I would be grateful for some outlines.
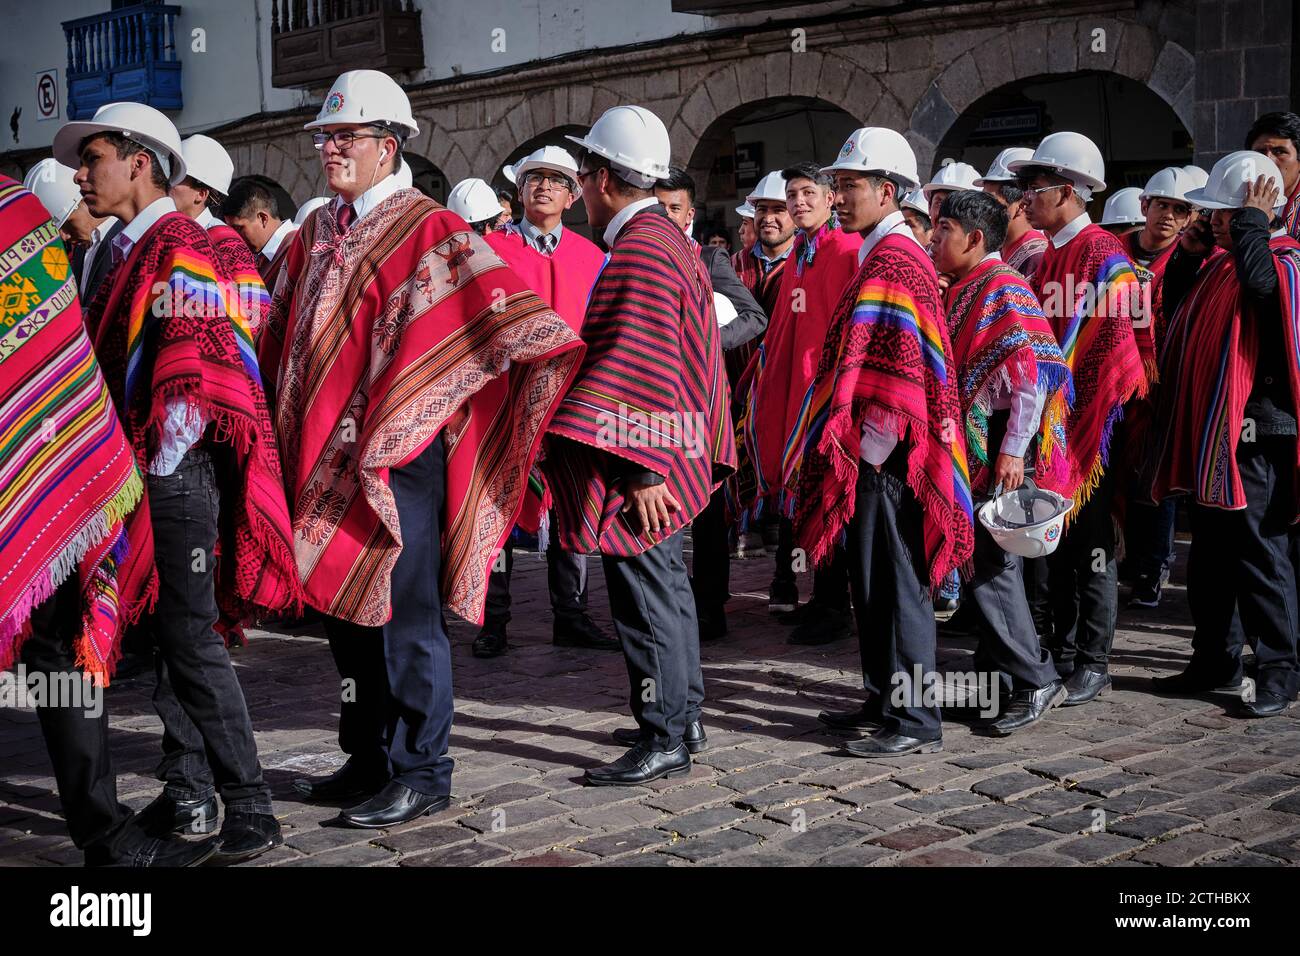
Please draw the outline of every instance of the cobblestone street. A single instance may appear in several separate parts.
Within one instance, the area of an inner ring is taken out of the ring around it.
[[[734,562],[729,637],[703,647],[709,744],[689,776],[639,788],[586,788],[581,772],[621,754],[609,731],[629,725],[626,674],[620,654],[552,648],[544,562],[537,555],[518,556],[510,653],[496,660],[475,660],[468,648],[476,629],[460,621],[452,624],[457,710],[452,740],[454,800],[450,810],[388,832],[328,826],[338,808],[303,803],[289,786],[294,777],[329,772],[342,762],[335,740],[339,678],[318,627],[287,635],[254,631],[236,659],[286,843],[253,864],[273,866],[614,865],[1018,865],[1231,866],[1300,864],[1300,708],[1261,722],[1227,716],[1228,699],[1173,699],[1151,695],[1148,678],[1182,669],[1191,632],[1182,585],[1172,585],[1159,612],[1122,611],[1110,694],[1081,708],[1058,709],[1028,731],[1003,740],[974,735],[967,712],[946,712],[944,752],[883,761],[849,758],[819,726],[817,712],[861,701],[856,641],[811,648],[792,646],[765,608],[772,559]],[[67,839],[34,711],[0,709],[0,865],[80,864],[81,855]],[[161,786],[152,777],[162,729],[151,708],[152,675],[117,682],[107,695],[121,798],[136,809],[150,802]],[[939,670],[969,670],[974,639],[942,637]],[[598,559],[590,559],[592,616],[610,626]]]

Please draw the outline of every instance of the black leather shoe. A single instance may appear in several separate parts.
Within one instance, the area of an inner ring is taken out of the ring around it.
[[[1289,706],[1291,702],[1288,698],[1280,694],[1269,691],[1258,690],[1254,701],[1243,701],[1240,707],[1241,716],[1253,718],[1262,718],[1276,716],[1284,712]]]
[[[1110,689],[1111,680],[1106,669],[1099,669],[1091,665],[1084,665],[1076,668],[1065,682],[1067,697],[1061,706],[1075,706],[1089,702]]]
[[[333,773],[323,777],[295,779],[291,784],[299,794],[309,800],[331,802],[371,796],[383,788],[388,781],[388,774],[378,774],[362,770],[350,758],[343,766]]]
[[[714,612],[698,613],[698,631],[700,641],[705,642],[716,641],[726,636],[728,630],[725,611],[719,610]]]
[[[829,608],[814,602],[808,606],[815,607],[816,611],[810,611],[805,619],[795,627],[788,639],[788,643],[798,645],[821,645],[845,639],[851,635],[852,624],[850,612],[846,609]]]
[[[450,795],[429,795],[415,791],[396,781],[390,781],[382,790],[369,800],[358,806],[342,811],[337,819],[342,823],[356,828],[379,829],[397,826],[431,813],[439,812],[447,808],[450,802]]]
[[[86,867],[106,866],[135,868],[139,867],[166,868],[199,866],[209,859],[217,849],[218,839],[214,837],[198,841],[187,841],[175,836],[161,838],[146,838],[133,848],[126,857],[114,860],[100,856],[88,848],[85,857]]]
[[[564,647],[578,647],[599,650],[614,651],[621,650],[621,644],[619,640],[606,634],[586,613],[579,616],[568,618],[556,618],[553,630],[553,645]]]
[[[818,714],[818,720],[832,730],[852,731],[873,730],[880,727],[882,719],[878,703],[869,700],[858,708],[845,711],[823,711]]]
[[[707,736],[701,721],[695,721],[687,724],[683,737],[683,741],[689,753],[696,754],[703,752],[707,747]],[[636,747],[642,743],[639,728],[621,728],[613,731],[612,736],[616,743],[629,747]]]
[[[508,647],[506,628],[504,624],[490,622],[485,624],[473,642],[471,648],[473,656],[477,658],[491,658],[499,656],[505,653]]]
[[[996,736],[1006,736],[1033,724],[1050,710],[1064,702],[1068,694],[1062,681],[1055,680],[1040,688],[1013,692],[1010,702],[1004,715],[987,725],[986,729],[989,734]]]
[[[585,782],[592,786],[632,786],[646,783],[666,777],[675,777],[689,774],[691,767],[691,757],[685,742],[673,750],[665,752],[651,750],[643,744],[636,745],[614,763],[585,771]]]
[[[248,861],[283,843],[281,828],[274,815],[227,808],[217,843],[216,851],[207,864],[214,866],[226,866]]]
[[[137,814],[131,823],[149,837],[162,838],[170,834],[208,834],[217,830],[220,820],[218,803],[215,796],[195,801],[179,801],[162,794]]]
[[[1241,694],[1243,686],[1243,680],[1240,672],[1225,679],[1191,663],[1185,670],[1177,674],[1152,679],[1153,688],[1156,692],[1177,695],[1191,695],[1214,693]]]
[[[881,728],[867,737],[846,742],[843,746],[847,752],[858,757],[891,757],[917,753],[932,753],[943,752],[942,738],[929,741],[914,738],[901,734],[889,732]]]

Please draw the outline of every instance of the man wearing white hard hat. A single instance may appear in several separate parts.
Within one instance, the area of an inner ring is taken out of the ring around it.
[[[236,182],[221,205],[219,215],[226,224],[237,233],[255,255],[255,266],[269,294],[273,293],[276,283],[284,268],[291,239],[297,228],[292,219],[279,219],[276,201],[271,191],[249,176]]]
[[[999,259],[1008,214],[996,197],[975,189],[953,192],[941,207],[929,249],[938,271],[953,280],[945,292],[947,327],[951,333],[958,397],[966,436],[971,489],[977,512],[985,502],[1025,486],[1026,458],[1037,452],[1039,459],[1057,453],[1071,389],[1070,373],[1046,318],[1024,277]],[[973,572],[966,584],[979,621],[980,639],[974,662],[976,670],[1000,672],[1010,687],[1010,701],[983,730],[1001,737],[1027,728],[1067,697],[1049,653],[1041,646],[1027,597],[1019,557],[1003,549],[983,523],[976,521]]]
[[[78,282],[78,290],[83,301],[88,301],[108,271],[111,259],[105,244],[125,227],[115,216],[96,217],[89,210],[74,179],[76,170],[51,158],[40,160],[28,173],[23,183],[42,203],[55,221],[64,242],[71,250],[70,261]]]
[[[186,178],[172,187],[170,194],[179,211],[191,217],[208,232],[221,273],[239,299],[254,340],[258,339],[269,304],[269,295],[251,248],[238,232],[217,215],[230,189],[233,176],[233,162],[222,145],[210,137],[199,134],[182,140],[181,149],[186,165]]]
[[[952,192],[962,190],[978,190],[980,175],[978,170],[966,163],[949,160],[945,160],[930,181],[920,187],[928,205],[928,214],[932,224],[936,223],[938,210],[942,203]]]
[[[1277,166],[1283,177],[1282,189],[1285,202],[1282,217],[1287,234],[1300,240],[1300,115],[1290,111],[1266,113],[1256,119],[1246,134],[1244,148],[1259,152],[1269,157]]]
[[[1133,232],[1140,230],[1144,220],[1140,202],[1141,190],[1136,187],[1125,187],[1116,191],[1106,199],[1098,225],[1117,238],[1122,238]]]
[[[485,181],[475,176],[456,183],[448,193],[447,200],[447,208],[461,217],[481,236],[487,236],[498,231],[498,225],[501,215],[501,206],[495,190]]]
[[[985,174],[974,183],[998,200],[1008,213],[1008,228],[1000,255],[1006,264],[1031,281],[1048,243],[1046,235],[1031,226],[1025,212],[1025,194],[1017,183],[1016,175],[1007,167],[1012,160],[1032,158],[1033,150],[1025,147],[1009,147],[999,153]]]
[[[924,248],[928,246],[933,230],[933,223],[930,217],[930,206],[921,187],[917,187],[907,192],[900,200],[900,210],[918,243]]]
[[[826,172],[834,175],[837,214],[842,228],[862,236],[858,268],[835,308],[817,363],[807,420],[793,438],[805,446],[795,496],[795,538],[815,565],[827,559],[840,535],[844,534],[867,700],[855,710],[822,713],[819,718],[832,729],[872,732],[844,746],[854,757],[885,758],[942,750],[942,724],[935,696],[913,681],[932,682],[935,676],[936,628],[930,593],[971,557],[973,536],[962,434],[951,425],[960,418],[953,367],[937,273],[898,209],[901,195],[918,184],[915,154],[905,139],[893,130],[869,127],[854,131]]]
[[[1242,693],[1240,716],[1265,718],[1284,712],[1300,690],[1297,638],[1300,628],[1300,567],[1297,563],[1300,469],[1297,465],[1297,410],[1300,387],[1300,244],[1286,234],[1282,171],[1264,154],[1241,150],[1216,162],[1205,187],[1188,192],[1187,200],[1213,212],[1209,225],[1200,219],[1187,228],[1165,271],[1164,306],[1171,314],[1160,370],[1152,494],[1156,500],[1182,493],[1191,496],[1192,544],[1188,567],[1188,595],[1194,626],[1191,659],[1183,673],[1154,681],[1160,690],[1195,695],[1218,689],[1243,691],[1241,645],[1235,637],[1234,610],[1255,645],[1254,695]]]
[[[559,313],[576,333],[581,334],[587,300],[605,259],[596,245],[562,224],[562,216],[577,200],[577,161],[563,147],[545,146],[531,153],[514,165],[523,214],[519,222],[489,235],[488,242],[525,283]],[[519,529],[530,534],[547,533],[546,556],[554,645],[618,651],[619,641],[606,634],[588,613],[587,555],[570,553],[559,545],[554,520],[545,521],[546,503],[530,493],[526,498]],[[484,623],[471,648],[476,657],[491,658],[504,653],[508,647],[507,626],[511,618],[511,584],[515,533],[505,541],[501,563],[495,566],[489,581]]]
[[[807,162],[782,170],[788,212],[797,230],[762,347],[753,364],[741,429],[747,458],[744,475],[752,465],[756,486],[749,499],[741,501],[750,523],[772,513],[779,518],[774,577],[769,589],[768,610],[784,623],[796,625],[788,640],[797,644],[821,644],[848,638],[852,631],[847,561],[841,548],[827,565],[814,570],[811,600],[800,607],[796,570],[804,569],[794,554],[793,528],[788,511],[802,449],[790,437],[799,429],[832,313],[856,268],[861,237],[855,232],[841,230],[835,217],[833,178],[816,163]]]
[[[97,354],[131,443],[147,469],[147,504],[127,524],[131,550],[119,571],[124,617],[135,621],[156,592],[157,602],[146,626],[155,640],[158,684],[154,703],[164,726],[163,794],[141,813],[138,824],[152,835],[215,829],[218,793],[226,806],[216,858],[227,864],[249,859],[283,842],[260,766],[246,703],[222,638],[259,611],[274,613],[296,607],[300,599],[279,461],[265,396],[241,305],[227,290],[208,233],[179,211],[167,191],[188,173],[174,124],[158,111],[133,102],[102,106],[92,120],[66,123],[53,139],[56,159],[79,168],[76,178],[92,214],[117,216],[126,226],[111,243],[114,265],[87,308],[86,326],[94,331]]]
[[[747,201],[734,209],[740,218],[740,222],[737,228],[737,233],[741,247],[733,257],[748,253],[752,247],[757,237],[754,225],[754,207]]]
[[[734,272],[763,308],[770,320],[775,311],[782,276],[793,245],[796,228],[787,206],[785,195],[785,180],[780,171],[772,171],[763,176],[746,199],[746,206],[752,210],[755,237],[753,244],[732,256]]]
[[[349,760],[331,776],[293,782],[308,799],[352,802],[337,817],[341,825],[370,829],[397,825],[448,806],[453,762],[447,751],[454,706],[445,610],[477,623],[482,618],[489,568],[516,519],[545,425],[581,354],[581,343],[561,318],[521,282],[464,219],[396,179],[403,144],[420,133],[405,92],[383,72],[357,69],[337,78],[309,129],[335,201],[309,217],[294,237],[262,347],[264,374],[278,379],[276,417],[294,523],[294,546],[307,602],[325,615],[325,629],[341,678],[356,689],[341,705],[339,743]]]
[[[1066,707],[1089,702],[1109,688],[1108,659],[1114,636],[1118,600],[1115,528],[1111,510],[1116,487],[1108,451],[1123,442],[1112,434],[1128,400],[1146,395],[1148,383],[1134,331],[1134,320],[1142,318],[1140,292],[1132,266],[1120,242],[1091,221],[1085,209],[1093,191],[1105,188],[1103,158],[1094,143],[1079,133],[1063,132],[1048,135],[1029,157],[1008,163],[1025,193],[1027,215],[1032,225],[1043,230],[1051,241],[1031,282],[1070,367],[1076,394],[1065,428],[1066,448],[1037,479],[1039,484],[1074,500],[1075,510],[1059,548],[1048,557],[1053,633],[1044,636],[1067,684]]]
[[[1195,211],[1187,196],[1197,185],[1182,167],[1166,167],[1149,178],[1139,197],[1144,222],[1142,228],[1124,236],[1122,240],[1143,290],[1150,321],[1134,329],[1141,354],[1154,388],[1157,357],[1164,338],[1163,279],[1167,265]],[[1128,559],[1138,576],[1129,599],[1130,606],[1157,607],[1174,557],[1175,513],[1172,499],[1153,508],[1144,503],[1142,494],[1129,502],[1125,525]],[[1147,442],[1140,434],[1128,443],[1133,468],[1137,468]],[[1150,423],[1150,404],[1144,402],[1141,410],[1131,408],[1129,417]]]
[[[554,497],[560,544],[579,554],[600,550],[613,619],[627,663],[637,743],[613,763],[586,771],[587,784],[628,786],[690,771],[692,754],[707,745],[698,707],[704,698],[696,611],[683,554],[683,528],[705,508],[713,491],[736,463],[712,288],[703,263],[653,194],[657,181],[669,174],[671,148],[664,122],[644,107],[623,105],[606,110],[584,137],[568,137],[582,148],[577,175],[589,221],[611,254],[592,292],[583,329],[588,351],[573,388],[551,423],[544,466]]]

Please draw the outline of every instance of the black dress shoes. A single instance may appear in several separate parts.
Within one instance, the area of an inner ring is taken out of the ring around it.
[[[689,774],[691,767],[691,757],[685,742],[671,751],[655,751],[639,743],[612,764],[588,770],[585,775],[585,782],[592,786],[632,786],[646,783],[666,777],[673,777]]]
[[[1006,711],[1001,717],[987,725],[986,730],[989,734],[996,736],[1006,736],[1033,724],[1053,708],[1063,703],[1068,694],[1062,681],[1055,680],[1038,689],[1014,691]]]
[[[726,636],[728,631],[725,611],[720,610],[705,612],[697,612],[698,630],[700,642],[707,642],[719,640]]]
[[[619,640],[604,633],[589,615],[584,613],[573,617],[556,618],[553,629],[553,645],[564,647],[578,647],[590,649],[612,651],[621,650],[622,645]]]
[[[451,796],[423,794],[395,781],[390,781],[382,790],[369,800],[355,807],[342,811],[337,819],[342,823],[356,828],[377,829],[398,826],[428,814],[442,811],[449,806]]]
[[[1215,693],[1240,694],[1243,686],[1243,680],[1240,672],[1225,677],[1221,674],[1217,675],[1206,669],[1193,663],[1180,673],[1164,677],[1152,678],[1153,689],[1157,692],[1178,695],[1191,695]]]
[[[1075,706],[1089,702],[1111,688],[1111,680],[1105,667],[1098,668],[1093,665],[1084,665],[1076,668],[1064,683],[1068,694],[1062,706]]]
[[[869,736],[856,740],[845,742],[844,747],[847,752],[858,757],[892,757],[918,753],[937,753],[943,750],[941,738],[927,741],[888,731],[881,727]]]
[[[208,834],[217,830],[220,821],[218,801],[215,796],[195,801],[177,801],[163,794],[159,796],[135,816],[131,823],[149,837],[162,838],[170,834]]]
[[[852,632],[851,612],[847,609],[833,608],[824,606],[814,601],[805,606],[810,609],[788,637],[788,643],[796,645],[823,645],[848,638]]]
[[[703,752],[707,746],[707,737],[702,722],[696,721],[687,724],[683,737],[683,741],[689,753],[696,754]],[[621,728],[613,731],[612,736],[616,743],[629,747],[637,747],[642,741],[639,728]]]
[[[485,624],[473,642],[471,648],[473,656],[477,658],[491,658],[499,656],[505,653],[508,647],[506,628],[504,624],[490,622]]]
[[[1260,718],[1276,716],[1284,712],[1289,706],[1291,702],[1288,698],[1280,694],[1269,691],[1258,690],[1254,701],[1243,701],[1240,708],[1241,717]]]
[[[283,843],[281,828],[273,814],[227,808],[215,852],[207,865],[226,866],[248,861]]]
[[[201,865],[215,853],[219,838],[210,838],[199,841],[187,841],[174,836],[160,838],[143,838],[124,856],[114,859],[100,852],[94,847],[87,848],[84,864],[88,867],[146,867],[157,868],[192,867]]]
[[[362,769],[350,758],[343,766],[333,773],[324,777],[295,779],[292,785],[299,794],[309,800],[330,802],[370,796],[382,789],[388,781],[388,774],[379,774]]]
[[[818,714],[818,720],[832,730],[843,731],[852,731],[873,730],[881,726],[882,718],[878,702],[869,700],[858,708],[846,711],[824,711]]]

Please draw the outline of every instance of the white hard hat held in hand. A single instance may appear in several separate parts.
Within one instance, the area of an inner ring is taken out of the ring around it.
[[[1009,553],[1029,558],[1042,557],[1052,553],[1058,547],[1063,530],[1065,517],[1073,507],[1073,501],[1054,492],[1038,488],[1031,478],[1027,478],[1022,486],[1003,494],[999,485],[994,497],[978,509],[979,521],[998,545]]]
[[[653,188],[655,181],[668,177],[671,158],[671,146],[668,132],[661,119],[648,109],[633,105],[619,105],[611,108],[601,115],[585,136],[577,137],[569,135],[565,137],[589,151],[608,160],[614,172],[631,185],[646,189]]]
[[[919,185],[919,179],[914,151],[902,135],[893,130],[880,127],[866,127],[854,131],[843,145],[835,162],[821,169],[822,173],[844,170],[884,175],[910,189]]]
[[[1248,188],[1261,176],[1272,178],[1280,192],[1275,209],[1280,209],[1285,206],[1286,197],[1283,177],[1278,167],[1269,156],[1249,150],[1232,152],[1220,159],[1210,171],[1206,185],[1188,192],[1188,201],[1203,208],[1212,209],[1225,209],[1240,208],[1244,206]]]
[[[63,164],[52,158],[46,158],[37,163],[27,174],[22,185],[35,195],[48,212],[58,228],[63,226],[82,201],[80,189],[74,181],[76,170]]]
[[[67,123],[56,133],[53,145],[53,156],[60,162],[75,169],[80,167],[80,144],[87,137],[101,133],[117,133],[145,147],[155,154],[170,185],[177,185],[185,179],[187,172],[182,152],[180,135],[171,120],[160,111],[150,106],[132,102],[114,102],[100,107],[90,121],[75,121]]]
[[[408,96],[388,74],[373,70],[352,70],[341,74],[330,89],[315,120],[306,124],[304,128],[309,130],[337,124],[386,124],[400,128],[406,138],[418,136],[419,128],[413,116]]]

